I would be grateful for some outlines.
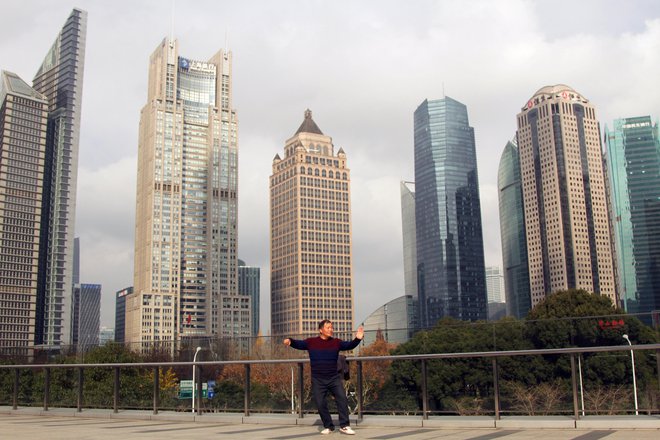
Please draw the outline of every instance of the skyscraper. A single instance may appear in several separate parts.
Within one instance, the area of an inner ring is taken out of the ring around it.
[[[525,228],[525,221],[522,190],[522,179],[520,168],[519,148],[514,141],[509,141],[506,146],[501,156],[498,170],[498,196],[503,265],[503,273],[505,289],[507,315],[521,319],[525,317],[531,308],[531,302]]]
[[[33,79],[33,88],[47,97],[48,103],[48,118],[43,187],[37,308],[36,313],[37,324],[35,342],[44,346],[55,347],[71,342],[72,281],[73,249],[77,184],[78,155],[80,134],[81,108],[87,20],[87,12],[74,8]]]
[[[273,161],[270,180],[271,232],[271,322],[273,335],[316,334],[318,322],[323,319],[333,320],[335,331],[345,336],[352,330],[353,318],[352,258],[350,204],[350,176],[345,153],[341,147],[336,153],[331,137],[324,135],[312,118],[312,112],[307,110],[301,125],[294,135],[285,142],[284,159],[277,154]]]
[[[0,201],[0,288],[0,348],[3,352],[24,355],[28,354],[28,348],[34,345],[36,323],[37,291],[41,221],[41,203],[43,187],[48,102],[46,97],[33,89],[13,73],[2,71],[0,75]]]
[[[487,294],[489,304],[490,303],[505,303],[505,298],[504,283],[501,269],[497,266],[489,266],[485,268],[486,272]]]
[[[594,108],[585,97],[566,85],[545,86],[534,94],[517,116],[518,127],[517,136],[520,159],[532,308],[547,295],[560,290],[578,288],[610,297],[616,303],[615,282],[599,128]]]
[[[133,287],[131,286],[116,292],[115,301],[115,318],[114,341],[118,343],[125,343],[125,331],[126,309],[126,299],[133,291]]]
[[[100,309],[101,293],[101,285],[97,284],[78,284],[74,290],[73,305],[74,303],[73,316],[73,344],[77,346],[77,351],[85,351],[92,347],[99,346]]]
[[[401,182],[401,200],[402,222],[403,255],[404,259],[404,274],[405,294],[411,296],[415,302],[418,296],[417,291],[417,251],[415,221],[415,189],[414,182]]]
[[[487,303],[480,204],[474,134],[474,130],[469,124],[466,106],[446,96],[441,100],[425,101],[416,109],[414,116],[415,172],[415,205],[419,310],[420,316],[419,323],[422,328],[433,326],[440,318],[449,317],[464,320],[478,320],[487,318]]]
[[[221,50],[208,61],[193,60],[179,55],[177,42],[165,38],[150,57],[148,100],[141,113],[138,146],[138,172],[137,181],[134,292],[126,299],[126,341],[146,343],[176,340],[185,337],[250,335],[249,316],[246,322],[244,311],[249,309],[249,298],[238,295],[237,286],[237,117],[232,105],[232,53]]]
[[[609,171],[614,217],[612,222],[615,234],[619,273],[619,293],[623,307],[630,313],[647,313],[660,309],[660,137],[657,123],[652,123],[650,116],[618,119],[614,121],[612,131],[605,127],[605,140],[607,147]]]
[[[247,266],[244,261],[238,259],[238,286],[239,294],[250,298],[251,310],[251,321],[250,325],[251,329],[251,336],[255,337],[259,334],[260,320],[260,268],[258,267]]]

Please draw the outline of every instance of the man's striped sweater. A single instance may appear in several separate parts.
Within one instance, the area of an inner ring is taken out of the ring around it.
[[[337,361],[338,361],[339,351],[351,350],[358,346],[362,339],[356,338],[350,342],[335,338],[323,339],[319,336],[317,337],[300,340],[289,338],[291,342],[290,346],[296,349],[308,351],[310,360],[312,376],[319,378],[331,378],[338,374]]]

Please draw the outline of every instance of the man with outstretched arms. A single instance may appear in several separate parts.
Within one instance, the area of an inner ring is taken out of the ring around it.
[[[311,365],[312,393],[324,427],[320,434],[330,434],[335,428],[327,404],[326,397],[330,392],[334,397],[339,415],[340,433],[351,435],[356,433],[350,426],[347,398],[337,366],[339,352],[356,348],[364,337],[364,331],[361,325],[357,330],[355,338],[351,341],[344,341],[333,337],[333,323],[328,320],[323,320],[318,324],[319,336],[302,340],[287,338],[283,340],[284,344],[296,349],[308,351]]]

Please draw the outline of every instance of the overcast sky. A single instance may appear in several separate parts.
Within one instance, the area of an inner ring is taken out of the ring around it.
[[[470,123],[475,128],[486,264],[502,266],[497,194],[497,168],[503,147],[515,134],[517,112],[541,86],[561,83],[570,85],[594,104],[602,127],[619,117],[660,114],[660,1],[601,1],[491,1],[224,1],[24,0],[0,5],[0,69],[16,72],[29,84],[73,6],[89,11],[84,78],[76,227],[81,243],[81,282],[103,284],[101,326],[114,327],[114,293],[132,283],[137,137],[140,109],[145,105],[149,55],[172,30],[180,45],[181,56],[205,61],[226,45],[233,51],[234,103],[239,119],[239,257],[250,265],[261,267],[261,330],[269,333],[269,214],[268,183],[272,159],[302,122],[304,109],[311,108],[316,123],[347,155],[351,171],[356,324],[382,304],[404,294],[399,181],[413,179],[413,112],[424,99],[451,97],[467,105]]]

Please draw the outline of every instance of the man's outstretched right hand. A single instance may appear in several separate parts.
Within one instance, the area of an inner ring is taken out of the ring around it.
[[[287,338],[283,340],[283,343],[288,346],[292,345],[291,344],[291,339],[289,338]]]

